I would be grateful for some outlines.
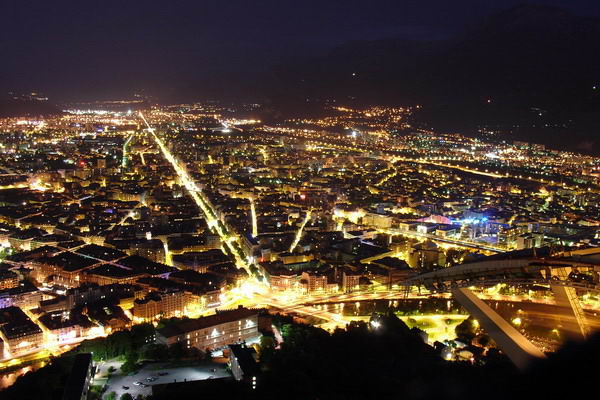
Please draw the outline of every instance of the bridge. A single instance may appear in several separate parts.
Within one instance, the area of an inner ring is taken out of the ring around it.
[[[546,248],[519,250],[485,257],[478,260],[413,276],[401,283],[406,286],[424,286],[433,291],[446,291],[450,287],[492,286],[498,283],[554,285],[586,290],[591,291],[600,291],[600,248],[596,248],[552,253],[550,248]]]
[[[423,286],[434,292],[449,292],[473,315],[480,320],[481,326],[493,337],[500,347],[519,368],[525,368],[532,358],[544,356],[525,337],[476,296],[469,287],[489,287],[501,283],[517,286],[530,285],[548,286],[554,294],[556,303],[568,318],[566,322],[567,329],[575,333],[577,337],[584,338],[590,333],[584,312],[577,296],[577,290],[600,292],[600,248],[594,248],[553,252],[551,248],[528,249],[489,256],[476,261],[413,276],[399,283],[404,286]]]
[[[392,228],[387,229],[381,229],[382,232],[392,235],[396,235],[408,237],[413,237],[419,239],[423,239],[445,243],[454,245],[460,247],[482,250],[495,253],[503,253],[508,250],[504,247],[482,242],[471,241],[447,237],[443,237],[438,235],[425,233],[409,230],[404,230]]]

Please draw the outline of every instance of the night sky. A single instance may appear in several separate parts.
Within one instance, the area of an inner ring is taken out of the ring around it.
[[[38,90],[59,101],[127,97],[144,88],[146,93],[165,98],[175,98],[179,94],[193,92],[202,97],[204,87],[210,87],[213,97],[217,87],[225,91],[235,91],[237,85],[269,72],[273,65],[299,57],[318,55],[350,40],[368,40],[395,37],[414,39],[432,39],[449,38],[487,15],[522,3],[522,1],[462,0],[329,1],[291,0],[251,1],[246,0],[146,1],[51,1],[1,0],[0,8],[0,90],[22,92]],[[596,0],[549,0],[536,3],[562,7],[578,15],[600,16],[600,3]]]

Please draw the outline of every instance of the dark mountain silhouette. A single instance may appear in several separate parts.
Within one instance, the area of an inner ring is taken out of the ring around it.
[[[600,19],[577,16],[561,9],[545,6],[521,5],[479,21],[464,33],[450,40],[432,41],[410,41],[398,39],[352,42],[335,49],[323,57],[280,67],[276,70],[278,89],[272,92],[272,99],[293,109],[296,104],[329,99],[358,104],[422,104],[424,110],[420,117],[438,129],[474,132],[481,126],[506,132],[517,138],[558,146],[563,142],[563,135],[568,135],[572,147],[580,150],[599,151],[597,134],[600,130],[597,114],[600,108]]]
[[[41,101],[22,99],[15,99],[7,96],[3,98],[0,96],[0,118],[10,117],[41,116],[45,116],[59,114],[62,112],[57,106],[47,101]]]

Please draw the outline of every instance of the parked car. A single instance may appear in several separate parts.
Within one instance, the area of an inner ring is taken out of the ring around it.
[[[129,390],[129,386],[124,386],[123,384],[122,389],[125,390]]]
[[[138,386],[143,385],[143,383],[138,381],[137,381],[133,383],[134,385]]]

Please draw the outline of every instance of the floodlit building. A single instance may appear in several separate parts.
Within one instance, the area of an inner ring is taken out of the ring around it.
[[[157,337],[157,341],[170,346],[177,343],[182,343],[188,348],[195,347],[203,351],[207,349],[218,349],[230,344],[240,343],[258,336],[258,311],[241,307],[237,309],[219,312],[213,315],[191,320],[185,320],[173,325],[167,326],[158,330]]]
[[[149,321],[161,318],[168,318],[182,315],[190,299],[191,295],[181,291],[175,291],[173,292],[163,293],[153,292],[149,294],[143,299],[139,299],[135,300],[131,312],[135,320],[144,321]]]
[[[9,289],[17,287],[19,284],[19,278],[17,274],[9,270],[0,270],[0,290]]]
[[[16,356],[39,348],[43,343],[43,335],[42,331],[20,308],[12,306],[0,310],[0,338],[4,343],[4,351],[5,355]]]

